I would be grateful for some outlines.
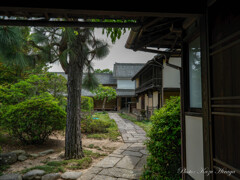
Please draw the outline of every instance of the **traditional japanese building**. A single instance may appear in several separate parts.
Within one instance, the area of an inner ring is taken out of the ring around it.
[[[132,77],[145,65],[142,63],[116,63],[114,64],[113,73],[113,77],[116,79],[117,83],[117,87],[116,91],[117,93],[117,110],[132,112],[132,109],[136,108],[135,81],[132,81]]]
[[[166,65],[166,61],[164,60],[164,56],[160,55],[156,55],[153,59],[148,61],[133,77],[132,80],[135,81],[136,87],[135,91],[137,100],[135,114],[139,114],[143,111],[145,111],[146,116],[149,118],[153,113],[155,109],[162,107],[166,100],[170,98],[170,96],[180,96],[180,74],[179,70],[173,69]],[[170,62],[180,66],[181,60],[180,58],[170,58]]]
[[[66,26],[77,27],[132,27],[131,33],[127,42],[127,47],[136,51],[145,51],[164,55],[168,66],[179,70],[180,74],[181,86],[180,90],[181,98],[181,124],[182,168],[187,170],[182,173],[183,179],[208,180],[223,180],[240,179],[240,145],[239,141],[240,135],[240,73],[239,69],[240,65],[240,17],[238,1],[214,0],[194,0],[188,1],[171,0],[158,2],[158,5],[149,2],[137,5],[128,5],[119,3],[118,6],[101,6],[91,2],[87,2],[82,6],[78,6],[75,2],[61,3],[30,3],[6,1],[0,3],[0,15],[8,17],[14,16],[24,18],[4,18],[0,20],[0,25],[41,26],[57,26],[62,27]],[[136,21],[129,23],[111,23],[102,21],[98,22],[91,22],[75,21],[80,18],[85,19],[133,19]],[[181,67],[170,62],[171,57],[181,57]],[[58,18],[58,21],[52,21],[52,18]],[[65,21],[60,21],[62,17]],[[223,173],[228,171],[233,173]]]

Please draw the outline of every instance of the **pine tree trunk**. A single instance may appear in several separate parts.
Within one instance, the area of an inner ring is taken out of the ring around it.
[[[82,84],[83,66],[78,63],[78,61],[71,61],[69,62],[68,73],[68,81],[67,85],[68,89],[68,96],[67,117],[66,129],[65,146],[65,158],[68,159],[78,159],[83,157],[84,156],[82,146],[80,123],[81,123],[81,92]]]

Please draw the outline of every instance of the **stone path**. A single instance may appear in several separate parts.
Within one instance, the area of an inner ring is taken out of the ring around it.
[[[144,130],[130,121],[123,119],[116,113],[109,113],[110,118],[115,120],[118,126],[120,132],[124,141],[124,145],[99,162],[81,176],[78,180],[134,180],[139,179],[146,161],[147,154],[145,145],[143,143],[146,139],[146,134]]]

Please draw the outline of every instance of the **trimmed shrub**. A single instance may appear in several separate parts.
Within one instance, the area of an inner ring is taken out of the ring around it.
[[[8,106],[8,110],[4,116],[4,124],[11,134],[22,141],[23,143],[30,144],[41,144],[46,141],[51,133],[55,130],[60,130],[64,129],[66,122],[66,113],[58,106],[58,102],[54,100],[54,98],[49,94],[45,93],[45,94],[28,99],[22,102],[12,106]]]
[[[108,132],[107,127],[108,129],[111,125],[111,123],[100,119],[91,119],[93,118],[89,115],[86,115],[82,117],[81,124],[81,131],[84,133],[104,133]]]
[[[81,96],[81,110],[84,111],[92,111],[94,107],[94,105],[93,98],[84,96]]]
[[[147,160],[147,165],[143,174],[143,179],[154,180],[165,180],[180,179],[182,175],[178,173],[178,170],[181,166],[181,136],[180,131],[181,133],[180,118],[180,97],[171,97],[161,109],[157,110],[151,118],[152,123],[152,127],[148,135],[150,138],[147,142],[147,148],[150,154]]]

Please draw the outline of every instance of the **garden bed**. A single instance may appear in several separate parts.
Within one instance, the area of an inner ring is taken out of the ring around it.
[[[108,117],[108,114],[97,113],[93,116],[96,116],[105,121],[111,123],[111,125],[105,133],[100,133],[82,134],[82,140],[85,158],[78,160],[64,160],[64,153],[65,137],[63,131],[55,131],[53,135],[50,136],[49,140],[42,145],[25,145],[21,144],[18,140],[12,138],[5,133],[1,134],[0,140],[0,144],[3,153],[12,151],[17,150],[24,150],[28,154],[38,154],[38,153],[49,149],[53,149],[55,151],[53,153],[42,156],[35,157],[28,157],[28,159],[24,161],[18,161],[14,164],[5,166],[3,174],[16,172],[20,172],[21,174],[36,168],[44,170],[49,173],[55,172],[76,171],[83,171],[83,170],[91,167],[91,166],[99,161],[116,149],[120,147],[123,143],[120,135],[118,132],[116,123]]]

